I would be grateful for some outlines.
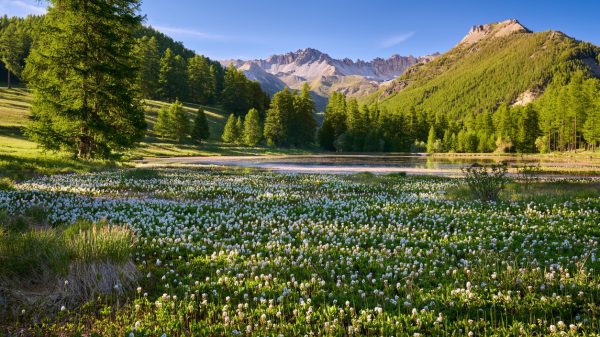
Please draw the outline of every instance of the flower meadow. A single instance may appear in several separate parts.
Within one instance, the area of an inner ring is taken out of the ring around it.
[[[595,335],[600,333],[600,196],[553,202],[549,200],[483,202],[445,198],[445,190],[464,183],[456,178],[381,176],[364,179],[338,175],[282,174],[259,171],[214,168],[192,169],[150,169],[145,174],[132,174],[122,171],[43,177],[17,184],[14,191],[0,191],[0,207],[15,215],[32,206],[45,208],[52,225],[69,224],[79,220],[102,221],[131,228],[137,236],[133,259],[141,274],[138,289],[116,303],[103,298],[81,307],[63,307],[52,320],[31,323],[33,331],[50,332],[96,333],[102,336],[490,336]]]

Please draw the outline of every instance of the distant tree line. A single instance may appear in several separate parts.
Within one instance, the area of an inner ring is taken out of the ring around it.
[[[461,119],[449,119],[443,113],[420,109],[410,106],[405,110],[392,111],[374,104],[360,106],[354,98],[346,98],[342,93],[333,93],[326,108],[324,122],[318,133],[319,144],[323,149],[341,152],[383,151],[402,152],[512,152],[525,153],[559,151],[582,149],[596,150],[600,142],[600,79],[587,76],[582,71],[575,71],[566,76],[557,76],[548,86],[544,94],[538,100],[524,106],[502,103],[494,111],[469,112]]]
[[[304,147],[311,146],[314,142],[317,126],[314,116],[315,110],[314,102],[310,95],[309,85],[305,83],[299,93],[286,88],[276,93],[272,98],[264,120],[261,121],[259,112],[255,109],[251,109],[245,117],[241,116],[230,115],[225,126],[222,138],[224,142],[242,144],[253,147],[263,140],[268,146],[287,147]]]

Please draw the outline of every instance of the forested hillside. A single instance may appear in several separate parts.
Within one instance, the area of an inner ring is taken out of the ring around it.
[[[416,65],[386,88],[364,100],[371,112],[367,114],[363,108],[362,118],[371,125],[364,130],[370,130],[369,148],[392,151],[407,150],[438,152],[479,152],[506,151],[529,152],[595,148],[600,140],[600,82],[599,78],[600,47],[573,39],[557,31],[531,33],[514,19],[496,24],[482,26],[478,31],[473,31],[453,49],[429,63]],[[352,135],[363,131],[353,131],[351,126],[352,112],[348,111],[345,118],[345,125],[334,125],[334,138],[340,146],[334,146],[334,142],[328,141],[329,148],[360,150],[360,145],[348,145],[349,138],[365,138]],[[429,146],[425,143],[428,139],[434,142]],[[341,110],[333,105],[329,110]]]
[[[219,62],[214,61],[187,48],[180,42],[175,41],[170,37],[148,26],[139,25],[134,34],[137,42],[133,51],[139,70],[137,85],[143,98],[171,101],[178,99],[197,104],[219,105],[237,115],[244,114],[252,107],[264,112],[268,106],[269,100],[268,95],[264,93],[258,83],[248,80],[243,73],[232,67],[224,69]],[[4,47],[0,49],[0,82],[6,82],[8,78],[7,69],[10,69],[12,83],[20,83],[26,59],[29,55],[31,47],[39,34],[39,30],[44,21],[44,16],[29,16],[25,18],[2,16],[0,20],[0,41]]]

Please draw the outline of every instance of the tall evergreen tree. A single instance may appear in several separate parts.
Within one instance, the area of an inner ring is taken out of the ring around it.
[[[136,56],[139,67],[138,77],[137,82],[141,97],[153,99],[158,98],[159,94],[159,79],[161,67],[161,59],[156,38],[145,36],[137,40],[134,52]]]
[[[170,110],[170,114],[173,122],[173,131],[175,140],[181,143],[185,141],[190,133],[190,123],[189,118],[187,114],[184,110],[183,104],[177,99],[171,106]]]
[[[167,49],[160,61],[160,69],[159,80],[161,97],[162,99],[172,101],[178,98],[182,99],[186,98],[186,63],[182,56],[174,54],[171,49]]]
[[[245,145],[252,146],[256,146],[260,141],[262,137],[262,133],[260,121],[259,113],[257,109],[252,108],[246,115],[244,123],[243,137],[243,141]]]
[[[294,98],[293,114],[288,124],[288,134],[293,134],[293,145],[301,147],[306,146],[313,142],[315,137],[317,124],[314,117],[315,107],[314,102],[310,94],[310,86],[305,82],[302,87],[300,95],[295,95]]]
[[[225,73],[223,90],[221,96],[222,103],[224,108],[232,112],[237,116],[247,112],[250,106],[249,102],[248,81],[242,72],[236,69],[232,63],[227,69]]]
[[[174,130],[174,121],[171,115],[169,106],[164,106],[159,110],[156,123],[154,125],[153,130],[156,135],[162,138],[171,139],[175,139]]]
[[[158,115],[157,122],[154,127],[155,133],[161,137],[179,142],[184,142],[187,138],[190,132],[189,118],[184,110],[183,104],[178,100],[177,100],[169,106],[162,107]]]
[[[207,59],[202,56],[197,55],[188,60],[187,68],[188,92],[189,100],[201,104],[206,104],[213,100],[214,92],[214,79],[211,75],[210,66]]]
[[[142,18],[138,13],[140,5],[140,0],[101,1],[51,0],[38,40],[28,59],[25,75],[34,97],[31,110],[32,116],[26,132],[32,139],[48,149],[66,148],[76,153],[79,158],[108,157],[112,151],[131,147],[143,137],[145,129],[144,113],[135,88],[136,67],[132,49],[135,43],[134,30],[140,25]]]
[[[191,134],[192,140],[196,141],[196,142],[200,143],[205,140],[207,140],[210,136],[210,132],[207,118],[206,114],[202,108],[199,108],[194,119],[194,123]]]
[[[222,136],[222,140],[227,143],[234,143],[238,142],[239,136],[237,126],[237,120],[234,114],[230,114],[227,120]]]
[[[289,144],[288,133],[288,124],[290,119],[290,115],[294,110],[294,99],[292,94],[287,87],[276,93],[271,100],[270,107],[267,112],[264,129],[264,136],[269,146],[285,146]]]

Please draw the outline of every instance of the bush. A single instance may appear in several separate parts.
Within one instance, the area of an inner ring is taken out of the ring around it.
[[[474,164],[469,167],[463,168],[462,170],[465,175],[465,180],[470,190],[474,196],[482,201],[487,202],[498,200],[499,193],[504,189],[508,181],[506,174],[507,172],[507,164],[503,162],[504,163],[487,166],[483,166],[478,164]]]

